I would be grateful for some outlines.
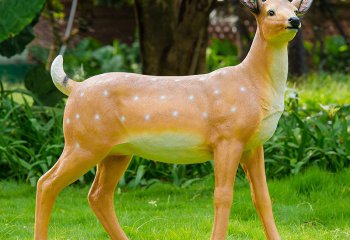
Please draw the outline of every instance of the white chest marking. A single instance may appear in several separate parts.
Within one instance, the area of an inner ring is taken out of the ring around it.
[[[278,111],[263,119],[260,125],[258,130],[254,135],[249,141],[246,147],[247,150],[263,145],[265,142],[271,138],[276,130],[278,123],[279,120],[283,112],[284,111]]]

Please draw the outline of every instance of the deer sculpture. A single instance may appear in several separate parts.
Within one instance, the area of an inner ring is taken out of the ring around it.
[[[66,104],[63,122],[65,144],[63,152],[56,164],[39,179],[37,186],[35,222],[35,240],[47,239],[49,220],[56,197],[63,188],[75,181],[90,169],[97,165],[97,173],[88,196],[90,206],[111,238],[121,240],[128,239],[121,227],[114,212],[114,189],[134,155],[161,162],[183,164],[200,163],[214,159],[215,186],[214,197],[214,221],[211,239],[220,240],[225,239],[228,225],[234,185],[237,168],[241,164],[250,182],[252,198],[265,232],[266,239],[280,239],[274,220],[271,203],[265,176],[263,145],[273,134],[284,108],[284,98],[288,69],[287,45],[295,36],[301,26],[299,18],[310,8],[312,0],[240,0],[254,15],[257,22],[257,29],[251,49],[244,61],[240,65],[220,69],[208,74],[189,76],[150,76],[128,73],[106,73],[92,77],[82,82],[76,82],[68,78],[63,69],[63,58],[59,55],[54,61],[50,70],[55,86],[69,97]]]

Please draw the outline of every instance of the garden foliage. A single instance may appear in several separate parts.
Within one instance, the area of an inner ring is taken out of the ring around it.
[[[323,47],[319,41],[317,44],[315,44],[309,41],[305,41],[304,45],[309,55],[312,62],[312,66],[317,70],[325,70],[335,72],[350,72],[350,50],[346,41],[343,37],[335,35],[337,36],[328,36],[324,38]]]
[[[275,135],[265,145],[267,175],[271,178],[280,178],[285,176],[297,174],[309,167],[316,165],[324,169],[334,172],[339,171],[350,165],[350,106],[324,106],[317,108],[301,107],[297,95],[292,93],[286,102],[286,110],[281,119]],[[63,102],[56,107],[48,107],[40,105],[39,99],[37,105],[30,105],[23,96],[23,103],[19,103],[13,99],[13,92],[2,88],[0,94],[0,169],[1,167],[0,178],[4,179],[11,178],[23,181],[29,181],[33,186],[40,176],[45,172],[55,163],[63,149],[64,141],[62,132]],[[186,186],[204,176],[213,172],[213,162],[193,165],[164,164],[135,157],[129,168],[121,181],[120,186],[136,187],[141,186],[147,186],[159,181],[169,181],[180,186]],[[91,181],[95,170],[91,170],[88,174],[81,178],[81,182]],[[22,95],[31,95],[30,93],[22,90],[15,90]]]
[[[35,24],[44,6],[45,0],[15,0],[17,1],[9,0],[2,0],[0,3],[0,14],[1,18],[0,25],[0,54],[9,57],[14,55],[23,51],[26,45],[33,40],[34,37],[33,33],[32,28]]]
[[[129,46],[116,40],[115,39],[111,45],[104,45],[92,38],[85,38],[74,48],[68,50],[64,57],[64,69],[71,78],[77,81],[81,81],[95,75],[107,72],[134,72],[141,73],[139,44],[136,42]],[[31,55],[44,66],[46,62],[50,50],[36,46],[32,46],[29,50]]]
[[[265,145],[265,155],[267,175],[271,178],[279,178],[300,173],[309,167],[316,165],[323,169],[334,172],[350,166],[350,119],[349,90],[346,86],[349,82],[349,76],[342,74],[314,74],[305,79],[303,84],[302,99],[293,90],[286,100],[286,110],[279,123],[276,133]],[[41,175],[54,165],[61,153],[64,145],[62,129],[62,124],[64,101],[60,100],[59,104],[52,107],[45,106],[52,100],[47,97],[48,85],[42,86],[45,91],[41,91],[36,79],[43,78],[44,74],[34,69],[28,73],[31,77],[26,80],[26,88],[33,88],[31,92],[24,90],[4,90],[0,81],[0,170],[0,179],[14,179],[30,182],[33,186]],[[100,73],[113,71],[140,72],[140,62],[139,47],[136,42],[130,47],[117,41],[111,45],[103,46],[95,40],[88,38],[79,43],[75,48],[69,50],[65,56],[65,68],[70,77],[79,81]],[[165,164],[147,160],[135,156],[128,169],[119,184],[131,188],[139,186],[148,186],[159,181],[167,181],[179,186],[186,186],[213,172],[213,162],[191,165]],[[237,54],[237,48],[230,43],[213,40],[207,51],[207,67],[209,71],[222,67],[238,63]],[[44,64],[48,55],[48,50],[33,47],[29,50],[36,60]],[[95,173],[94,169],[79,180],[83,183],[91,181]],[[340,104],[324,105],[330,102],[336,102]],[[333,48],[335,56],[338,48]],[[45,79],[51,83],[48,75]],[[242,177],[242,170],[238,173]]]

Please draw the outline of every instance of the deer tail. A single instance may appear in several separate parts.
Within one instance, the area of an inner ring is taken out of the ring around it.
[[[63,59],[62,55],[58,55],[54,60],[52,63],[51,68],[51,75],[54,85],[64,94],[68,96],[69,95],[71,91],[73,86],[76,82],[68,77],[64,71],[63,66]]]

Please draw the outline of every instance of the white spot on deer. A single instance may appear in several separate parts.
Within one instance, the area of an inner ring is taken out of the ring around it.
[[[99,114],[95,114],[95,120],[100,120],[100,115]]]
[[[126,119],[125,116],[121,116],[120,119],[121,122],[124,123]]]
[[[193,101],[195,97],[192,95],[191,95],[187,98],[191,101]]]
[[[203,112],[202,114],[203,118],[207,119],[208,117],[208,113],[207,112]]]
[[[160,95],[160,100],[165,100],[166,98],[166,96],[162,95],[161,97]]]
[[[247,89],[243,86],[241,86],[240,89],[241,92],[245,92],[246,90]]]
[[[80,117],[80,114],[76,114],[75,117],[77,119],[81,118]]]
[[[84,92],[80,92],[80,97],[83,97],[84,96]]]
[[[234,106],[232,106],[230,110],[233,114],[234,113],[237,111],[237,108]]]
[[[214,95],[220,95],[220,93],[221,93],[219,89],[215,89],[214,91]]]
[[[144,117],[145,120],[148,121],[150,120],[150,115],[148,114],[147,113]]]
[[[80,145],[77,141],[75,144],[75,148],[79,149],[80,147]]]
[[[139,100],[139,97],[138,96],[134,96],[133,99],[133,101],[135,101]]]
[[[109,92],[106,90],[104,90],[103,94],[104,96],[108,96]]]
[[[66,121],[67,124],[71,123],[70,122],[70,118],[67,118]]]
[[[173,117],[177,117],[179,113],[177,112],[179,111],[173,111],[172,114]]]

